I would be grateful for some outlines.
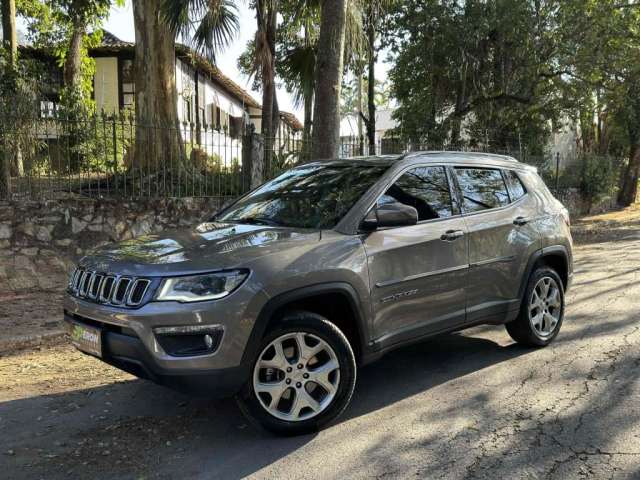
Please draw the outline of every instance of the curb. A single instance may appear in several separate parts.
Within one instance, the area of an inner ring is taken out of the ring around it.
[[[58,330],[37,335],[24,335],[0,340],[0,355],[11,354],[21,350],[37,347],[48,346],[52,346],[63,343],[66,339],[66,332],[63,330]]]

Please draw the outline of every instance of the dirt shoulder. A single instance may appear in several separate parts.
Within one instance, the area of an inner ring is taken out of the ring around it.
[[[601,214],[583,217],[573,221],[572,230],[574,240],[578,243],[590,243],[623,240],[632,240],[640,238],[640,202],[627,208],[616,210]]]
[[[0,292],[0,350],[0,354],[26,348],[53,344],[62,340],[64,336],[64,329],[62,317],[62,292],[56,291],[41,291],[18,294],[11,292]]]

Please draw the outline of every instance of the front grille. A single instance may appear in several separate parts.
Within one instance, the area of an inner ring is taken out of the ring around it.
[[[138,307],[147,299],[152,283],[151,279],[128,276],[121,276],[103,273],[81,268],[78,268],[71,274],[67,292],[76,297],[102,304],[125,307]]]

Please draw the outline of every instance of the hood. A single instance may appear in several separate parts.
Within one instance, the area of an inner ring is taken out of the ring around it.
[[[111,272],[125,275],[150,276],[171,274],[176,275],[247,266],[255,260],[274,253],[299,247],[313,247],[321,240],[320,231],[312,230],[238,224],[212,223],[203,223],[191,229],[168,230],[160,234],[150,234],[108,245],[98,248],[80,261],[80,266],[106,272]]]

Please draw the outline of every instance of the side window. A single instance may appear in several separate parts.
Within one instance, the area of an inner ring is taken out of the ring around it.
[[[514,171],[510,170],[503,170],[510,196],[512,202],[518,200],[526,194],[526,190],[522,182],[518,176]]]
[[[456,174],[463,197],[463,204],[466,212],[475,212],[500,207],[509,204],[509,197],[505,183],[500,170],[484,168],[455,168]]]
[[[452,201],[445,169],[440,166],[431,166],[429,167],[417,167],[405,173],[392,185],[378,201],[379,205],[392,202],[399,202],[416,208],[419,221],[448,217],[452,216]]]

